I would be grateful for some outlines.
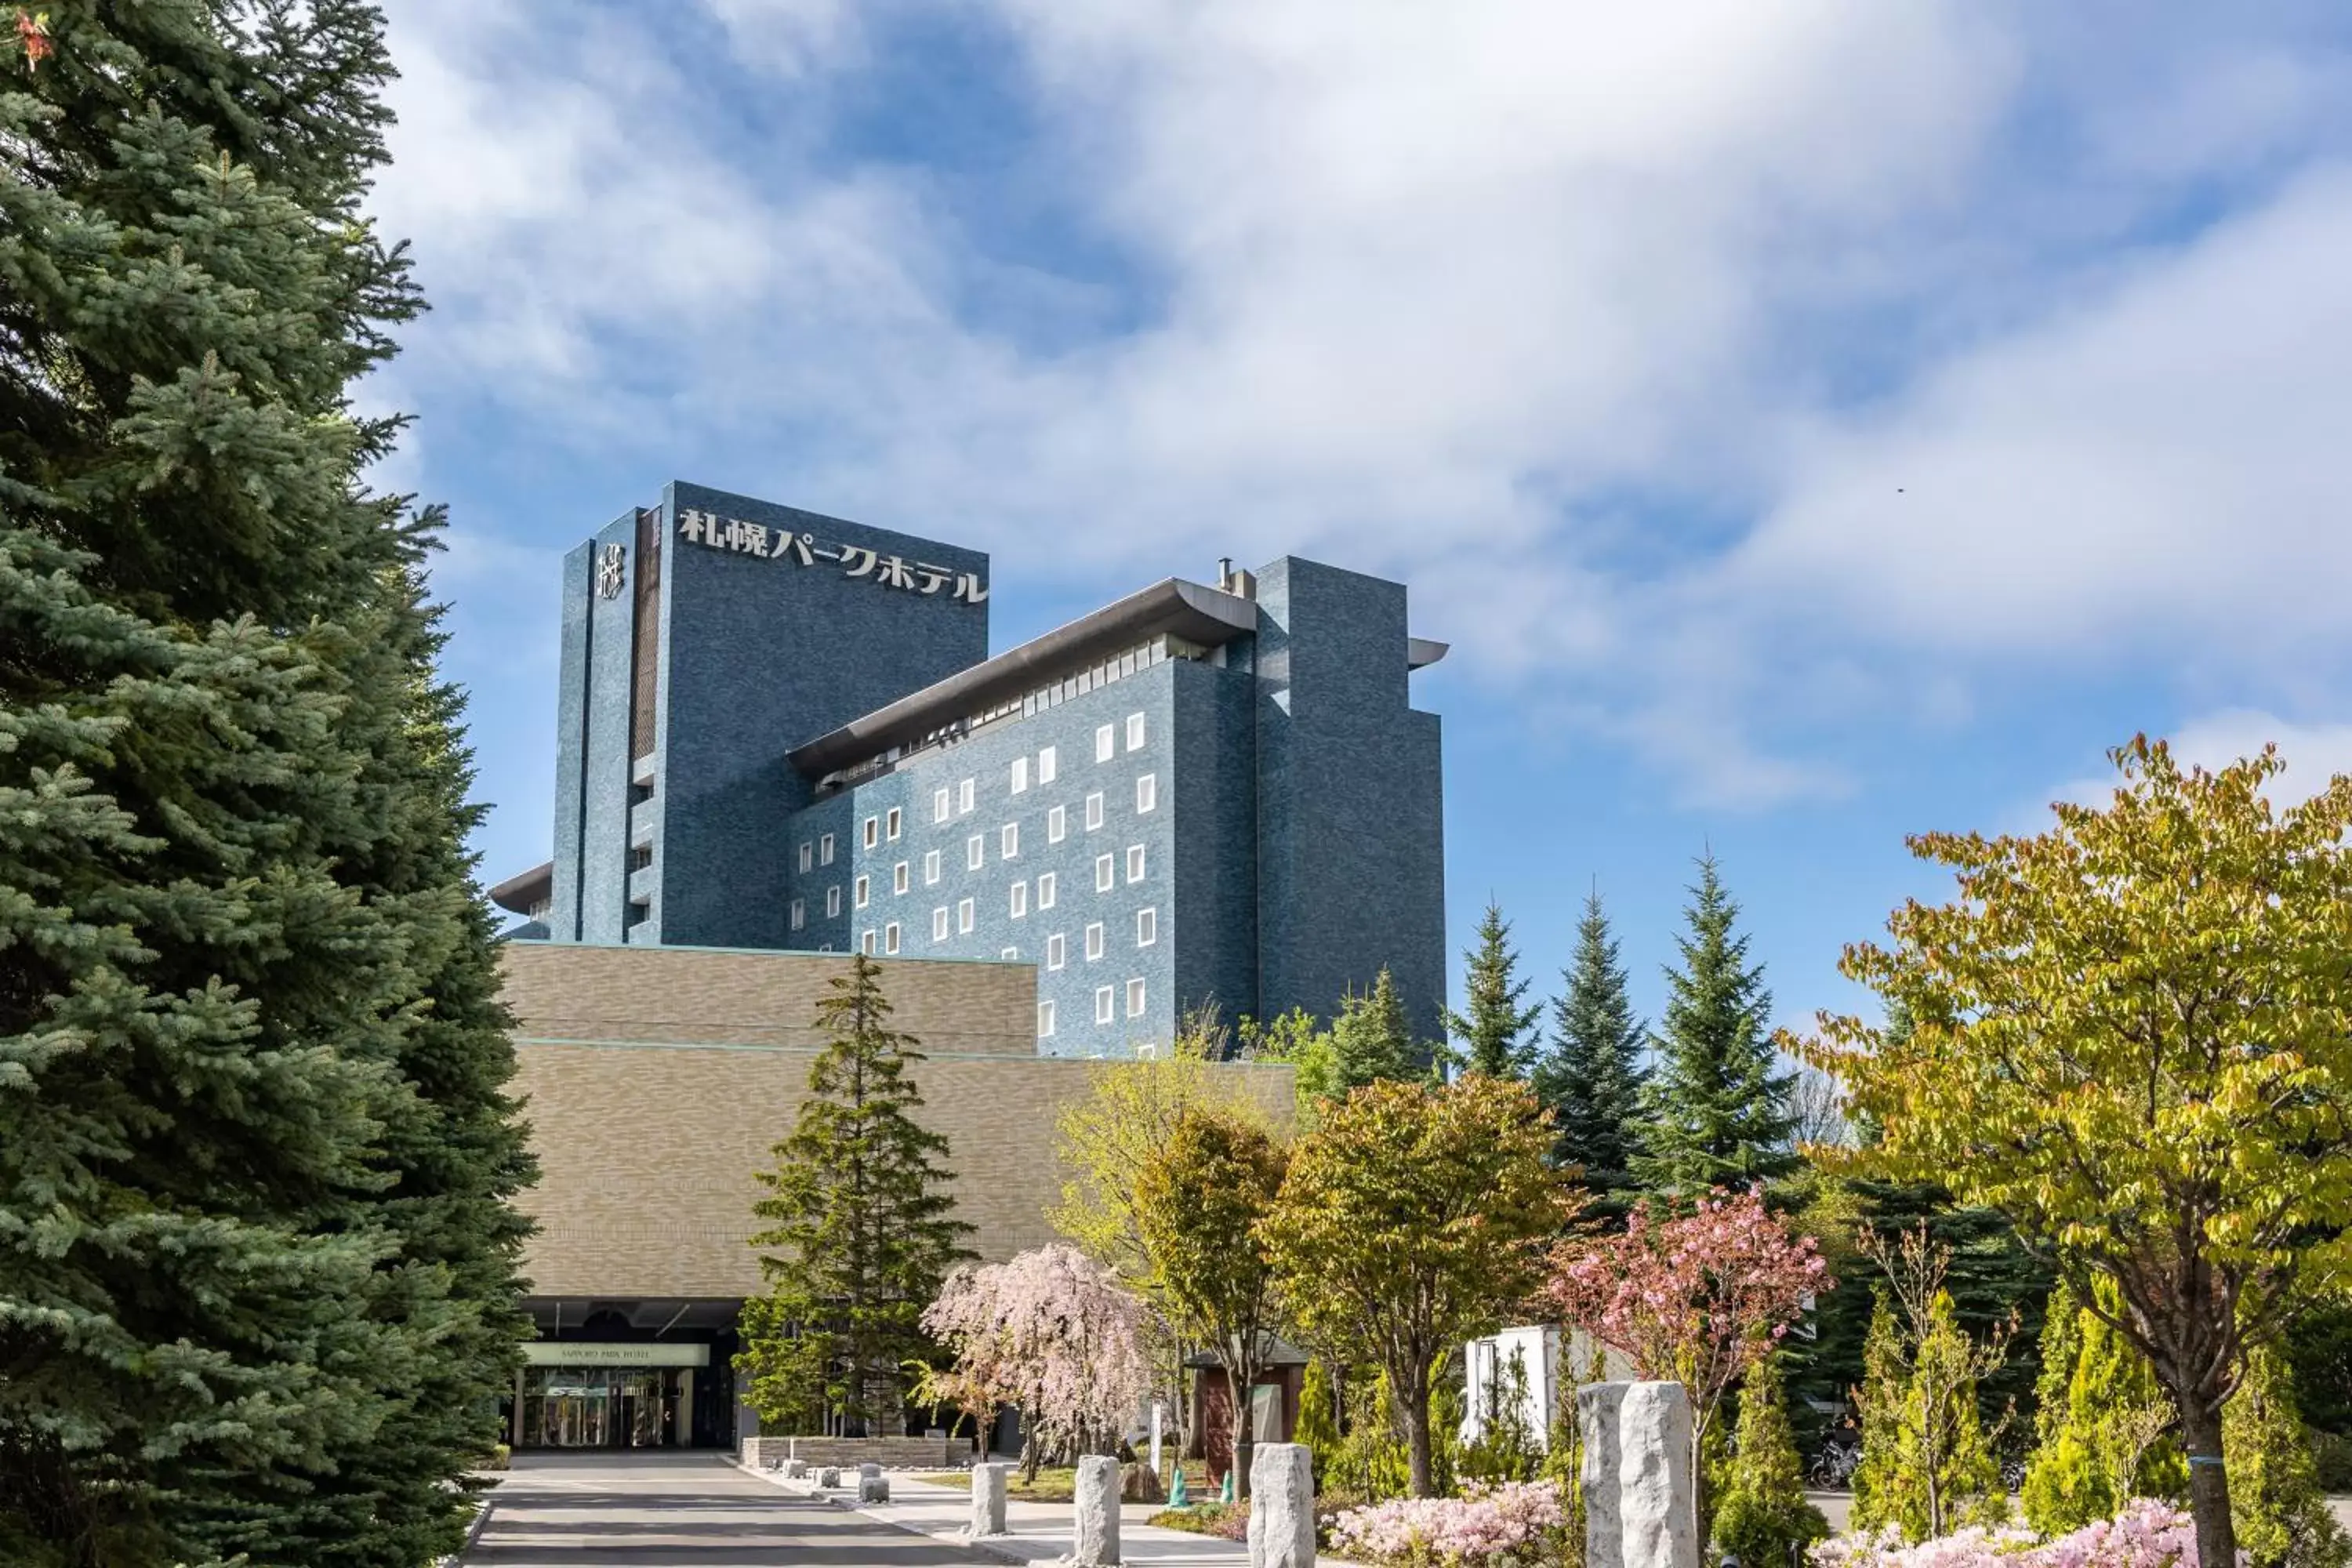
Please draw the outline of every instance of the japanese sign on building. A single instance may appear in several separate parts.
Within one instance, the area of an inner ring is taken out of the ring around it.
[[[812,533],[792,531],[692,509],[679,509],[677,531],[679,537],[714,549],[775,561],[791,560],[797,567],[813,567],[822,562],[838,566],[845,576],[921,595],[939,595],[944,591],[951,600],[976,605],[985,602],[989,590],[979,574],[932,564],[856,545],[819,543]]]

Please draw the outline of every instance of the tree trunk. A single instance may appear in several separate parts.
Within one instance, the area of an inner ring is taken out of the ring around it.
[[[1245,1500],[1249,1497],[1250,1465],[1255,1445],[1253,1389],[1242,1389],[1234,1403],[1233,1463],[1236,1477],[1235,1494],[1237,1499]],[[1229,1376],[1229,1386],[1234,1381]]]
[[[1421,1499],[1435,1496],[1430,1412],[1429,1377],[1425,1369],[1417,1369],[1397,1387],[1398,1401],[1406,1428],[1409,1454],[1409,1489],[1412,1496]]]
[[[2216,1399],[2186,1396],[2179,1398],[2185,1449],[2188,1455],[2190,1510],[2196,1531],[2200,1568],[2235,1568],[2237,1553],[2223,1453],[2221,1403]]]

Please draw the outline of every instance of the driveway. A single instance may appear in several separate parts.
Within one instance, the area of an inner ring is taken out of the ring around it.
[[[783,1490],[741,1472],[717,1453],[519,1455],[492,1496],[490,1522],[463,1562],[469,1568],[929,1568],[975,1562],[967,1552]]]

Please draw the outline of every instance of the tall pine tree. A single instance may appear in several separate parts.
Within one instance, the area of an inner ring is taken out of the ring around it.
[[[489,1447],[525,1324],[514,1310],[521,1224],[504,1203],[530,1170],[503,1087],[512,1069],[486,917],[473,886],[458,697],[432,674],[440,637],[420,584],[440,516],[368,492],[359,476],[391,449],[399,422],[352,416],[349,384],[393,353],[388,331],[419,309],[404,260],[358,212],[386,117],[376,95],[390,71],[374,8],[347,0],[293,6],[192,2],[163,7],[58,7],[0,56],[0,1561],[78,1567],[221,1559],[409,1566],[456,1545],[467,1505],[457,1480]]]
[[[744,1349],[737,1360],[763,1423],[794,1423],[824,1415],[851,1435],[898,1436],[906,1365],[930,1344],[919,1321],[952,1265],[970,1256],[961,1242],[971,1227],[952,1218],[954,1201],[946,1191],[948,1141],[914,1120],[924,1101],[906,1069],[922,1058],[916,1037],[892,1030],[877,963],[858,953],[817,1006],[817,1025],[829,1040],[815,1060],[793,1132],[774,1147],[779,1164],[759,1177],[772,1191],[754,1209],[771,1226],[751,1238],[772,1289],[745,1306]]]
[[[1789,1141],[1794,1124],[1789,1102],[1795,1074],[1780,1070],[1768,1031],[1771,998],[1762,983],[1762,966],[1747,963],[1748,938],[1735,931],[1738,908],[1724,889],[1712,854],[1699,859],[1700,878],[1685,912],[1689,934],[1678,939],[1682,967],[1666,971],[1671,997],[1654,1046],[1656,1067],[1650,1083],[1645,1149],[1632,1163],[1636,1180],[1648,1190],[1695,1194],[1715,1185],[1734,1185],[1786,1175],[1798,1164]]]
[[[1521,1077],[1532,1054],[1525,1040],[1542,1012],[1540,1004],[1521,1005],[1531,982],[1515,978],[1517,956],[1509,944],[1509,923],[1504,921],[1498,905],[1491,900],[1479,925],[1477,945],[1465,952],[1465,1012],[1446,1011],[1445,1027],[1464,1044],[1464,1067],[1494,1077]]]
[[[1585,1187],[1595,1195],[1599,1212],[1621,1216],[1630,1205],[1623,1195],[1633,1187],[1632,1164],[1642,1150],[1641,1127],[1645,1075],[1640,1061],[1646,1029],[1633,1016],[1627,990],[1627,977],[1598,891],[1588,894],[1573,962],[1563,973],[1564,991],[1554,1004],[1554,1029],[1549,1049],[1534,1069],[1533,1083],[1539,1099],[1553,1114],[1558,1134],[1554,1155],[1557,1164],[1581,1166]]]

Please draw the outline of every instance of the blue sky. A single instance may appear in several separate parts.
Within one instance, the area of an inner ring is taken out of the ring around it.
[[[434,308],[367,397],[418,417],[385,482],[450,505],[451,673],[470,688],[490,878],[543,859],[549,840],[557,558],[576,540],[679,477],[989,550],[994,639],[1003,647],[1151,580],[1297,552],[1410,582],[1417,632],[1454,645],[1416,691],[1446,722],[1450,927],[1459,948],[1491,894],[1544,989],[1566,958],[1582,894],[1596,879],[1619,926],[1640,1006],[1654,1014],[1693,855],[1714,847],[1788,1023],[1858,1003],[1833,964],[1902,898],[1941,886],[1903,849],[1906,831],[2030,828],[2050,798],[2095,787],[2105,749],[2145,729],[2214,762],[2276,740],[2296,781],[2352,768],[2352,18],[2337,5],[1692,0],[1671,7],[1366,0],[867,0],[393,1],[399,129],[373,205],[388,233],[410,239]]]

